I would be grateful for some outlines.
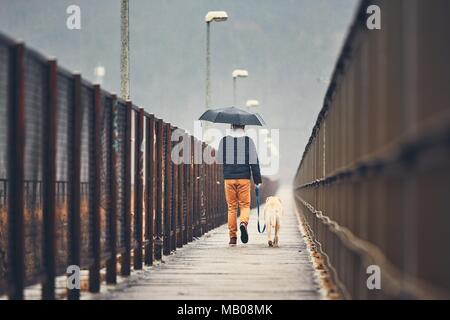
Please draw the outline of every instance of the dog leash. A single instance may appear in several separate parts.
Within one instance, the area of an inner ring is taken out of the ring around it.
[[[258,223],[257,225],[259,234],[260,233],[264,233],[266,228],[266,226],[264,223],[264,227],[262,231],[260,229],[259,217],[260,213],[259,206],[260,208],[260,199],[259,186],[256,186],[255,190],[256,196],[256,203],[258,218]]]

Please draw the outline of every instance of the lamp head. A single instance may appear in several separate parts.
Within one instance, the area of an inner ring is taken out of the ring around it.
[[[259,105],[259,101],[255,100],[249,100],[246,102],[246,106],[249,107],[258,107]]]
[[[211,11],[207,13],[205,17],[205,22],[209,23],[214,21],[215,22],[219,22],[226,21],[228,18],[228,16],[226,12],[224,11]]]
[[[232,76],[234,78],[240,77],[244,78],[249,76],[247,75],[249,75],[247,70],[239,69],[237,69],[233,71]]]
[[[104,77],[106,73],[105,67],[104,67],[100,65],[98,66],[94,69],[94,72],[95,76],[100,77]]]

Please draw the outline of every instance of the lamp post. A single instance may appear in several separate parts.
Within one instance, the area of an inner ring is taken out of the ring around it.
[[[233,80],[233,106],[238,106],[236,105],[237,101],[237,78],[247,78],[248,76],[248,72],[247,70],[239,69],[235,69],[232,74]]]
[[[211,11],[206,14],[205,18],[206,26],[206,84],[206,99],[205,103],[206,109],[209,109],[211,100],[210,72],[211,66],[210,43],[210,30],[212,22],[222,22],[227,20],[229,15],[224,11]]]
[[[129,49],[129,0],[122,0],[121,3],[121,53],[120,64],[121,86],[121,97],[125,100],[130,100],[130,72]]]
[[[229,15],[224,11],[211,11],[206,14],[205,18],[206,26],[206,87],[205,108],[207,111],[210,107],[211,101],[211,85],[210,81],[211,75],[211,63],[210,40],[210,31],[212,22],[222,22],[227,20]],[[205,132],[207,133],[208,127],[207,123],[204,123],[203,126]],[[210,137],[205,137],[204,140],[208,143],[210,143]]]

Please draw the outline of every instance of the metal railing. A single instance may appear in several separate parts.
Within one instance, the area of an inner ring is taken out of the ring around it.
[[[450,39],[450,21],[446,15],[450,10],[450,2],[443,0],[423,1],[362,1],[338,61],[320,113],[302,158],[294,183],[296,203],[307,229],[311,232],[317,246],[327,258],[334,279],[344,297],[356,299],[399,298],[438,298],[450,296],[450,256],[447,251],[450,240],[450,88],[450,42],[443,39]],[[366,27],[367,7],[374,4],[381,8],[381,30],[370,30]],[[380,267],[381,288],[370,286],[371,264]]]
[[[172,146],[171,133],[175,127],[138,107],[111,94],[58,66],[55,60],[49,60],[23,45],[0,34],[0,295],[6,294],[12,299],[24,299],[24,287],[42,282],[42,299],[55,299],[55,278],[65,275],[68,265],[76,265],[88,271],[88,291],[98,293],[102,281],[101,270],[106,269],[105,281],[109,284],[116,283],[118,273],[126,277],[131,271],[152,263],[212,229],[226,222],[227,212],[223,189],[222,167],[217,164],[207,164],[200,158],[194,163],[194,153],[190,155],[190,163],[176,164],[171,161]],[[210,147],[184,132],[183,139],[190,141],[192,149],[213,151]],[[81,290],[67,290],[68,299],[79,299]]]

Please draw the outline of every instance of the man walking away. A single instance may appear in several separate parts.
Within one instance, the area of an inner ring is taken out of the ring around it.
[[[240,224],[241,240],[244,244],[248,242],[248,232],[247,227],[249,220],[250,208],[251,176],[255,184],[259,187],[262,181],[260,171],[259,162],[255,145],[252,139],[245,134],[245,126],[232,124],[231,127],[231,134],[223,138],[220,142],[217,157],[218,163],[223,164],[223,174],[225,182],[225,193],[228,206],[228,224],[230,240],[229,244],[234,246],[237,242],[237,209],[240,208]]]

